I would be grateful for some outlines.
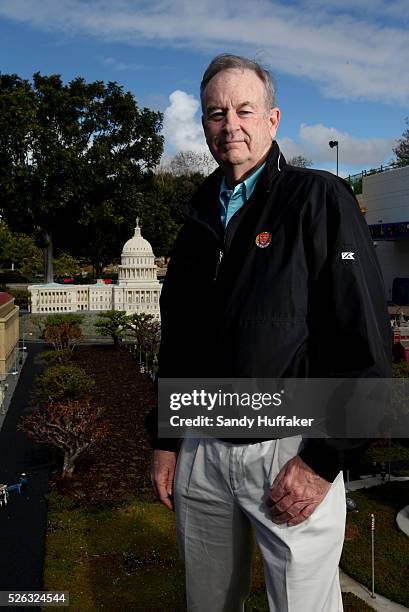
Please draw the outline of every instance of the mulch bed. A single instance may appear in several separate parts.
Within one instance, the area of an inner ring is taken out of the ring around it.
[[[58,456],[51,473],[50,488],[72,497],[80,504],[111,507],[119,505],[136,494],[151,493],[149,473],[150,457],[151,453],[147,434],[144,429],[144,420],[146,415],[156,402],[153,384],[145,375],[139,373],[139,366],[124,347],[116,349],[112,346],[106,345],[80,346],[76,347],[72,364],[81,367],[95,379],[95,386],[92,392],[92,402],[104,407],[104,416],[110,423],[110,429],[107,438],[79,463],[70,482],[63,481],[60,477],[61,469]]]

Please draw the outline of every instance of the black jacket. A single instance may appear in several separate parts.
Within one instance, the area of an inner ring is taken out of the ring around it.
[[[390,332],[382,277],[367,226],[352,191],[344,181],[327,172],[288,166],[274,141],[266,165],[248,202],[232,217],[225,233],[220,218],[219,192],[222,174],[219,169],[208,177],[189,204],[186,222],[176,241],[161,296],[162,338],[159,360],[159,377],[230,377],[234,378],[337,377],[390,377]],[[362,445],[362,440],[308,439],[300,456],[318,473],[330,481],[353,459]],[[154,447],[168,450],[176,448],[175,440],[156,439],[155,418],[149,418],[148,425]],[[262,232],[271,233],[271,243],[264,249],[256,245],[256,237]],[[346,253],[353,253],[354,259],[344,258]]]

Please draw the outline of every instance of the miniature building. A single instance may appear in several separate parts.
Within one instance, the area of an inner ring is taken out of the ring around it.
[[[142,237],[138,219],[137,218],[134,236],[126,242],[123,248],[118,274],[118,285],[113,287],[114,293],[114,310],[124,310],[128,313],[141,312],[152,314],[159,319],[159,299],[161,287],[157,278],[157,267],[154,260],[154,255],[150,243]]]
[[[14,305],[14,298],[9,294],[4,292],[0,292],[0,380],[4,380],[9,372],[15,367],[18,352],[19,334],[19,307]]]
[[[84,285],[64,285],[56,283],[37,285],[31,285],[27,288],[31,294],[31,313],[75,312],[80,311],[92,311],[125,310],[128,314],[135,313],[141,313],[152,314],[156,319],[160,319],[159,300],[161,286],[157,278],[157,270],[151,245],[147,240],[142,237],[138,219],[137,218],[134,236],[126,242],[123,248],[119,269],[117,285],[105,284],[102,280],[98,280],[96,284]]]

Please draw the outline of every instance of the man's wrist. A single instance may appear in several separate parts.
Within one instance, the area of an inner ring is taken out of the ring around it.
[[[308,440],[307,444],[299,453],[299,455],[304,462],[317,474],[329,482],[333,482],[342,468],[339,456],[334,450],[317,440]]]

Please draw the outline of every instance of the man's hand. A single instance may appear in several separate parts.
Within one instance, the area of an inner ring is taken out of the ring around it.
[[[332,484],[321,477],[312,470],[298,455],[289,460],[284,466],[275,478],[273,485],[270,490],[270,494],[266,503],[272,510],[272,521],[279,524],[287,522],[289,526],[298,525],[311,515],[319,504],[324,498]]]
[[[173,511],[173,482],[176,464],[176,460],[177,456],[175,452],[160,450],[154,450],[152,455],[151,468],[151,480],[156,495],[159,499],[168,509]]]

